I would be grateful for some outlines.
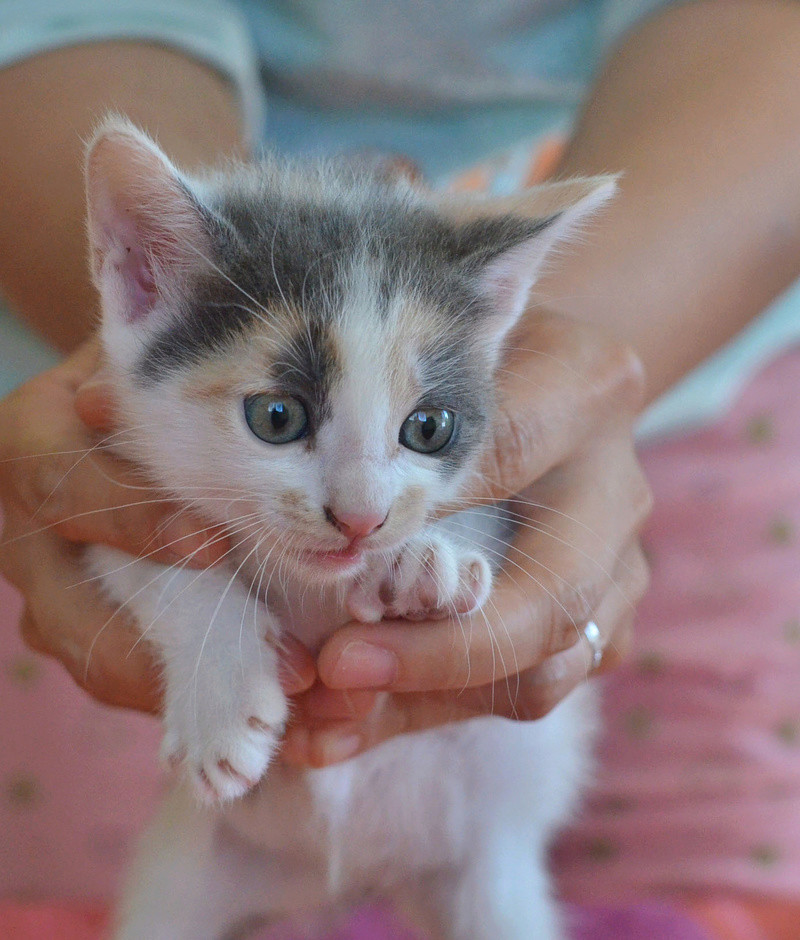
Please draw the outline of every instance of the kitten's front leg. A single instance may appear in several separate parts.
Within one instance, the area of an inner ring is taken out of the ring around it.
[[[173,570],[105,548],[90,550],[90,566],[101,578],[108,593],[134,615],[147,641],[155,648],[164,672],[164,736],[161,756],[170,766],[182,768],[201,800],[212,803],[234,799],[250,790],[264,774],[283,731],[288,712],[286,700],[278,679],[278,625],[264,604],[226,569],[214,568],[205,571]]]
[[[405,545],[389,566],[371,565],[350,591],[347,601],[348,610],[353,617],[362,622],[376,622],[385,618],[399,618],[417,620],[464,615],[480,608],[488,598],[492,577],[489,565],[483,554],[448,535],[429,527]]]

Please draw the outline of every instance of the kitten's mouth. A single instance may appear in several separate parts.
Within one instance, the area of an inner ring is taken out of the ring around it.
[[[315,566],[319,566],[330,571],[345,571],[360,564],[365,554],[362,545],[354,542],[341,549],[317,551],[309,550],[302,551],[306,560]]]

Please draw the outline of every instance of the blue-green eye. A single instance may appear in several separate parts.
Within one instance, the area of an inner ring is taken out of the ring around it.
[[[266,393],[261,393],[247,397],[244,401],[244,410],[247,423],[252,432],[261,440],[273,444],[285,444],[298,440],[306,435],[308,426],[308,416],[304,405],[298,399],[287,396],[279,396]]]
[[[455,428],[455,417],[453,413],[444,409],[430,409],[426,408],[415,411],[406,419],[400,429],[399,442],[404,446],[414,451],[425,454],[432,454],[441,450],[450,442]]]

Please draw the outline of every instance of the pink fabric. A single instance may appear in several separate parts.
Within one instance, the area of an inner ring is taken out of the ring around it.
[[[702,940],[711,940],[710,936],[700,927],[665,907],[652,905],[637,905],[625,909],[595,908],[571,909],[568,913],[571,940]],[[104,940],[108,919],[103,910],[95,906],[71,904],[29,904],[0,902],[0,936],[7,940]],[[420,940],[396,923],[385,910],[377,907],[365,907],[358,911],[344,930],[330,935],[328,940]],[[249,940],[296,940],[296,936],[288,928],[255,933]]]
[[[719,888],[752,890],[795,898],[800,894],[800,561],[797,538],[800,522],[800,351],[784,356],[755,380],[729,418],[714,429],[650,449],[645,458],[658,506],[645,538],[654,564],[654,585],[641,613],[636,652],[630,664],[607,681],[605,736],[598,784],[580,826],[571,831],[557,854],[562,885],[568,897],[601,901]],[[151,719],[106,709],[79,693],[59,667],[24,650],[17,636],[18,597],[0,581],[0,897],[106,899],[118,885],[122,866],[160,788],[155,756],[159,729]],[[351,929],[350,940],[407,940],[380,912],[361,911]],[[24,934],[0,929],[1,936],[72,937],[65,930]]]
[[[606,681],[604,707],[607,731],[601,750],[599,781],[580,826],[570,833],[559,854],[563,889],[568,895],[603,900],[722,888],[800,900],[800,475],[800,350],[779,359],[753,382],[729,417],[716,428],[649,449],[644,461],[656,495],[656,507],[645,537],[653,568],[653,584],[639,615],[635,652],[629,663]]]

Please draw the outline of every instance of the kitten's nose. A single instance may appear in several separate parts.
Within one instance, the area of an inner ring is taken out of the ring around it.
[[[380,528],[385,522],[389,515],[375,512],[341,511],[334,512],[330,507],[324,507],[325,517],[336,529],[349,538],[364,538]]]

